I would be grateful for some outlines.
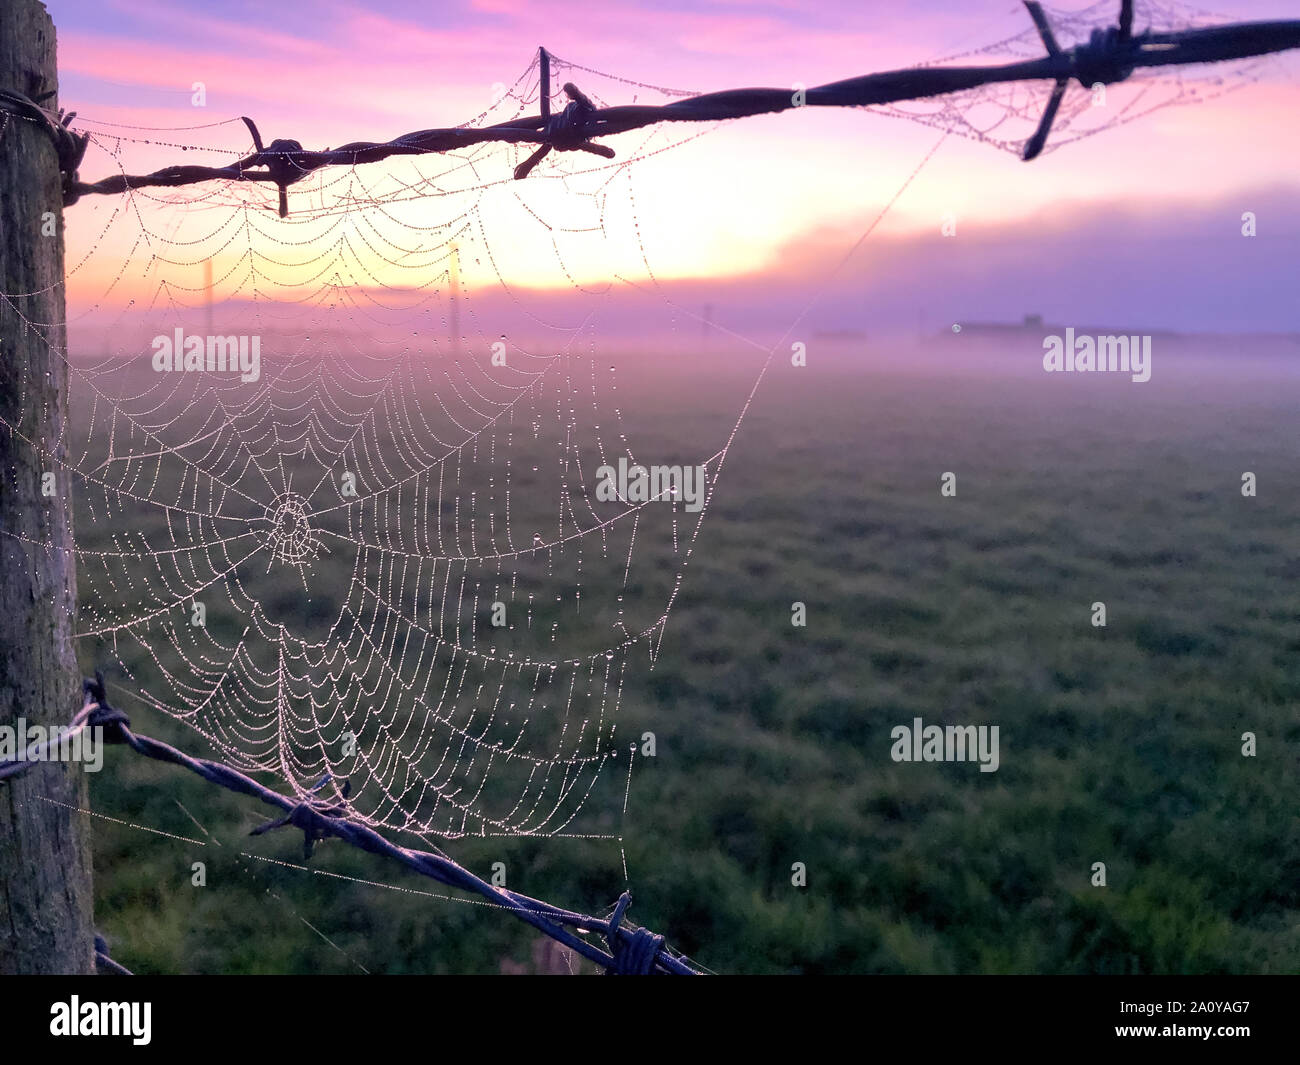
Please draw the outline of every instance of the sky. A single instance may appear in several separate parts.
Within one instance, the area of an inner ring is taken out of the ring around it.
[[[939,139],[934,128],[858,111],[816,108],[724,123],[640,165],[634,210],[644,253],[613,260],[576,251],[566,265],[583,286],[616,276],[644,283],[650,262],[656,283],[691,307],[711,303],[718,320],[736,327],[784,320],[816,299],[818,327],[868,329],[881,322],[1007,320],[1032,312],[1063,320],[1213,331],[1298,331],[1297,268],[1300,60],[1293,54],[1268,62],[1257,82],[1197,105],[1166,108],[1027,163],[990,146],[948,137],[893,203],[893,198]],[[62,106],[76,109],[100,128],[220,126],[134,136],[121,156],[133,172],[180,161],[224,163],[236,156],[178,150],[181,143],[243,152],[248,136],[231,118],[254,115],[267,141],[281,135],[318,147],[472,120],[527,67],[540,44],[565,59],[626,80],[569,73],[609,103],[665,101],[650,85],[698,92],[752,85],[812,85],[957,54],[1022,32],[1029,23],[1020,5],[999,0],[925,0],[904,4],[646,0],[579,6],[530,0],[280,4],[177,0],[47,0],[58,31]],[[122,222],[98,244],[107,204],[69,208],[69,261],[99,250],[69,278],[70,313],[150,300],[157,280],[122,265],[133,251],[131,227]],[[495,268],[520,289],[573,291],[551,248],[492,235],[512,253]],[[582,222],[596,202],[576,201],[561,181],[537,181],[529,189],[489,188],[507,211],[555,212]],[[1215,13],[1232,21],[1293,16],[1282,2],[1240,0]],[[488,265],[465,257],[465,282],[492,297]],[[82,168],[83,180],[112,174],[116,161],[93,149]],[[610,141],[624,155],[646,143],[631,133]],[[634,319],[633,292],[608,297]],[[1256,214],[1257,237],[1242,237],[1242,215]],[[195,81],[205,84],[204,107],[192,106]],[[888,205],[885,218],[862,245],[857,241]],[[1126,107],[1125,85],[1110,106]]]

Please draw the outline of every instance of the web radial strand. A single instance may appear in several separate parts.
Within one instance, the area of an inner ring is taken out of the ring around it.
[[[631,679],[655,661],[728,449],[770,350],[731,331],[750,357],[737,381],[707,380],[717,419],[659,424],[677,389],[701,387],[700,315],[677,304],[654,270],[640,176],[719,126],[684,122],[619,136],[615,160],[552,151],[524,182],[510,176],[533,147],[481,144],[460,152],[320,170],[290,188],[290,216],[280,219],[274,186],[220,181],[176,189],[142,189],[86,207],[68,236],[73,436],[67,443],[76,515],[81,642],[87,662],[120,667],[123,705],[171,714],[210,740],[226,762],[279,775],[305,797],[323,776],[349,781],[354,816],[426,835],[591,833],[622,800],[611,764],[626,759],[631,735],[619,731]],[[1068,93],[1048,147],[1250,80],[1254,64],[1145,75],[1109,89],[1105,107],[1076,85]],[[84,169],[141,173],[172,162],[181,147],[214,161],[244,157],[250,149],[243,123],[182,124],[161,133],[102,115],[85,120],[92,139]],[[1036,125],[1051,84],[1001,86],[875,110],[1018,152]],[[624,464],[702,469],[700,498],[599,498],[596,470]],[[683,93],[551,59],[552,112],[565,104],[557,87],[572,79],[596,102],[670,103]],[[646,343],[622,351],[606,328],[607,298],[630,278],[647,297]],[[468,124],[494,124],[538,109],[541,88],[535,63]],[[1111,3],[1072,14],[1048,12],[1063,47],[1115,18]],[[992,62],[1042,55],[1031,27],[970,54]],[[1183,28],[1196,22],[1185,8],[1139,4],[1135,30]],[[654,344],[691,351],[665,379]],[[184,370],[188,339],[201,338],[203,372]]]
[[[1243,61],[1138,70],[1123,83],[1082,87],[1075,82],[1069,87],[1042,155],[1169,107],[1198,104],[1245,87],[1259,80],[1277,59],[1267,56]],[[927,125],[1019,156],[1034,132],[1054,89],[1051,80],[992,84],[935,98],[869,107],[880,115]],[[1038,32],[1019,9],[1011,9],[1006,17],[1021,30],[983,46],[937,56],[923,66],[1002,64],[1042,58],[1045,49]],[[1116,24],[1119,2],[1104,0],[1082,9],[1062,10],[1045,6],[1045,13],[1061,49],[1088,42],[1094,30]],[[1175,32],[1225,22],[1225,16],[1188,6],[1139,0],[1135,5],[1134,34]]]
[[[428,835],[590,833],[584,809],[617,810],[621,776],[606,786],[608,765],[628,757],[617,727],[629,669],[650,667],[702,511],[672,498],[600,501],[593,490],[598,466],[637,461],[646,427],[622,409],[619,360],[601,340],[601,300],[629,242],[626,212],[609,203],[611,182],[643,157],[698,135],[699,129],[630,135],[614,167],[558,154],[526,184],[507,180],[524,153],[501,144],[319,173],[291,189],[292,214],[280,220],[267,187],[228,182],[171,190],[140,190],[109,206],[76,261],[98,285],[88,307],[74,308],[73,332],[110,338],[72,358],[82,650],[125,671],[122,703],[173,715],[207,738],[231,765],[276,773],[305,797],[323,776],[350,781],[348,803],[358,819]],[[131,172],[148,133],[92,121],[92,152]],[[532,69],[476,121],[499,122],[537,106],[539,84]],[[709,467],[725,425],[655,461]],[[578,311],[527,292],[540,281],[578,293]],[[241,154],[236,125],[189,131],[230,137],[225,153]],[[202,370],[184,370],[188,341],[200,337]],[[210,365],[209,338],[216,337],[225,367]]]

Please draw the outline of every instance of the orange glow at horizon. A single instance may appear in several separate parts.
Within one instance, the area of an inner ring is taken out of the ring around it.
[[[577,168],[594,172],[566,181],[575,156],[541,166],[523,183],[508,180],[514,154],[497,148],[415,164],[402,161],[321,172],[290,189],[291,218],[275,216],[273,188],[150,190],[141,199],[185,200],[184,240],[208,232],[200,248],[230,237],[212,259],[218,299],[236,298],[252,247],[275,252],[256,263],[259,276],[289,300],[302,297],[306,263],[327,262],[345,286],[445,286],[447,239],[460,241],[462,282],[470,292],[485,286],[598,291],[621,278],[744,280],[783,274],[783,251],[812,233],[839,230],[847,252],[939,139],[937,130],[861,111],[812,108],[770,116],[612,137],[613,163],[581,155]],[[114,40],[61,20],[62,106],[79,109],[98,133],[81,171],[84,179],[181,163],[225,164],[249,148],[239,114],[257,115],[265,139],[293,135],[310,148],[450,123],[485,112],[498,86],[484,72],[508,86],[522,69],[539,16],[504,0],[475,5],[479,16],[508,19],[513,29],[492,40],[471,23],[435,28],[346,6],[330,37],[312,41],[150,3],[128,5],[208,43],[183,47],[157,40]],[[990,147],[950,137],[887,213],[880,235],[933,234],[949,216],[964,226],[1001,226],[1063,216],[1085,205],[1206,202],[1240,194],[1244,210],[1254,190],[1292,184],[1300,168],[1300,141],[1283,136],[1300,104],[1300,85],[1273,77],[1197,106],[1170,107],[1026,164]],[[832,34],[728,6],[683,19],[677,31],[635,6],[602,12],[586,36],[556,30],[555,52],[632,79],[710,89],[765,82],[755,71],[799,73],[807,84],[924,60],[921,39],[991,39],[973,16],[931,12],[885,43],[898,24],[881,16],[881,32]],[[67,211],[70,318],[90,307],[117,308],[164,299],[201,304],[203,267],[177,247],[139,245],[140,227],[128,197],[87,197]],[[406,242],[386,246],[353,218],[311,216],[336,195],[371,201],[413,184],[399,205]],[[612,103],[668,99],[636,86],[586,76]],[[113,102],[85,104],[88,88],[102,80]],[[207,107],[191,107],[190,84],[206,85]],[[240,200],[258,205],[245,216],[229,208]],[[620,161],[667,147],[626,169]],[[659,33],[668,64],[649,46]],[[444,185],[480,190],[443,196]],[[161,208],[150,216],[156,222],[181,209]],[[364,59],[347,45],[365,39]],[[141,131],[129,127],[166,127],[175,133]]]

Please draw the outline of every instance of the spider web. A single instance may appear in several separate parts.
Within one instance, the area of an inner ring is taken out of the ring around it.
[[[238,181],[157,193],[140,189],[114,207],[82,262],[125,226],[134,235],[112,283],[153,292],[116,315],[114,352],[74,364],[76,444],[68,449],[77,479],[80,638],[127,675],[129,700],[185,721],[239,768],[273,772],[306,797],[323,777],[349,782],[348,806],[359,820],[431,836],[556,834],[570,828],[609,761],[629,757],[616,746],[617,716],[630,660],[653,661],[705,511],[665,489],[650,499],[597,501],[593,489],[596,468],[644,460],[618,398],[619,368],[599,343],[600,299],[612,286],[588,278],[644,265],[628,171],[637,162],[702,134],[685,129],[646,131],[612,165],[562,157],[519,183],[510,174],[530,149],[488,144],[464,152],[319,173],[292,189],[290,218],[279,219],[266,189]],[[260,338],[260,380],[233,373],[158,373],[141,351],[178,328],[191,336],[251,334]],[[517,292],[506,278],[544,257],[550,273],[591,300],[575,323],[551,319],[545,298]],[[158,134],[87,120],[93,151],[127,172],[135,145]],[[537,62],[472,124],[499,122],[537,109]],[[643,461],[704,468],[710,487],[722,454],[680,448]],[[484,283],[517,326],[506,335],[478,309]],[[204,263],[221,302],[206,309]],[[203,151],[245,154],[240,142]],[[204,315],[246,323],[227,329]],[[640,85],[661,99],[682,94]],[[567,64],[552,60],[557,85]]]
[[[306,798],[323,778],[349,782],[348,806],[357,819],[426,836],[574,834],[610,763],[629,760],[617,721],[633,668],[653,665],[730,444],[777,347],[749,341],[761,363],[701,442],[661,433],[633,407],[649,386],[644,357],[616,353],[600,331],[606,296],[627,276],[654,276],[637,216],[637,164],[707,134],[719,124],[668,124],[621,137],[615,162],[555,153],[524,182],[510,176],[530,149],[488,143],[458,152],[319,171],[290,190],[290,218],[277,217],[274,190],[252,182],[212,182],[179,190],[140,190],[82,211],[92,226],[69,236],[68,276],[99,268],[101,298],[83,313],[115,337],[101,356],[71,359],[74,438],[66,442],[77,512],[78,631],[85,655],[120,668],[124,700],[183,720],[239,769],[273,772]],[[1035,125],[1051,86],[1033,82],[871,110],[1018,152]],[[1050,147],[1250,79],[1258,63],[1233,71],[1166,71],[1111,88],[1113,105],[1099,108],[1077,87],[1062,110]],[[250,150],[239,120],[163,131],[82,118],[92,143],[84,169],[138,172],[137,157],[160,148],[239,158]],[[260,375],[154,372],[151,337],[186,335],[253,335],[260,341]],[[596,499],[594,470],[617,462],[704,467],[707,495],[698,510],[679,497]],[[687,93],[617,78],[553,58],[553,85],[575,79],[596,103],[663,102]],[[537,63],[468,125],[497,123],[538,109]],[[1051,17],[1063,45],[1113,18],[1112,3]],[[1040,56],[1042,46],[1033,30],[945,60]],[[1140,6],[1138,28],[1188,25],[1186,8]],[[555,312],[546,285],[581,294],[582,314]],[[661,294],[658,315],[676,322],[681,312]],[[114,302],[118,285],[149,297]]]
[[[1168,107],[1200,104],[1252,85],[1277,61],[1274,55],[1232,62],[1138,69],[1124,82],[1087,91],[1074,82],[1067,91],[1042,155],[1048,154],[1119,125],[1139,120]],[[875,113],[934,127],[954,136],[979,142],[1019,156],[1036,129],[1053,89],[1050,80],[991,84],[935,98],[871,107]],[[942,55],[920,66],[1002,64],[1043,58],[1045,48],[1035,28],[1027,23],[1022,5],[1015,4],[1008,16],[1022,27],[1018,32],[981,47]],[[1174,32],[1231,21],[1231,17],[1180,4],[1137,0],[1133,34]],[[1044,9],[1061,48],[1087,42],[1093,30],[1115,24],[1119,5],[1115,0],[1102,0],[1077,10]]]

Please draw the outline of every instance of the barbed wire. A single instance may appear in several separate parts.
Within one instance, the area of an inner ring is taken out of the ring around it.
[[[69,127],[77,112],[58,111],[56,115],[39,105],[54,93],[46,94],[34,100],[17,91],[0,87],[0,111],[32,122],[47,135],[54,145],[58,157],[65,205],[75,201],[78,195],[72,190],[77,181],[78,170],[90,140],[90,133],[73,133]]]
[[[368,852],[395,860],[413,871],[451,887],[474,892],[613,974],[703,975],[704,971],[685,956],[668,947],[664,936],[623,922],[632,900],[629,892],[624,890],[608,919],[573,912],[487,882],[463,867],[438,848],[428,851],[399,847],[368,826],[348,819],[347,799],[350,787],[345,779],[338,788],[339,802],[303,801],[279,793],[225,764],[193,757],[164,742],[132,732],[127,714],[109,704],[102,673],[83,681],[84,703],[62,736],[69,739],[76,730],[102,728],[103,743],[126,746],[148,758],[181,766],[207,781],[278,808],[286,815],[254,828],[250,834],[257,835],[292,825],[304,832],[304,857],[310,859],[316,842],[331,836]],[[46,761],[43,749],[56,742],[52,737],[47,743],[0,763],[0,781],[26,771]],[[112,972],[127,972],[109,957],[101,936],[96,941],[96,963]],[[599,933],[607,942],[606,950],[580,936]],[[317,793],[335,780],[327,774],[310,792]]]
[[[133,975],[130,971],[109,956],[109,947],[105,938],[97,932],[94,938],[94,948],[96,968],[100,974],[115,975]]]
[[[1087,42],[1065,50],[1058,45],[1041,4],[1028,0],[1025,5],[1047,51],[1045,57],[993,66],[953,67],[922,66],[860,76],[807,89],[743,88],[689,96],[664,105],[597,106],[570,81],[562,87],[570,103],[557,113],[551,113],[550,53],[540,48],[539,113],[490,126],[430,129],[406,134],[385,142],[357,141],[321,151],[305,150],[298,140],[276,139],[265,145],[255,121],[243,117],[256,150],[228,166],[172,165],[145,175],[118,174],[95,182],[81,182],[79,172],[91,135],[70,129],[75,113],[52,112],[21,93],[0,87],[0,112],[37,124],[56,147],[65,206],[91,194],[119,194],[144,187],[178,187],[215,180],[270,182],[278,187],[280,217],[288,216],[287,188],[325,166],[355,166],[400,156],[444,153],[487,142],[537,145],[536,150],[513,170],[515,179],[524,179],[551,152],[584,151],[610,160],[616,153],[597,139],[665,122],[726,120],[811,106],[864,107],[933,97],[998,83],[1051,79],[1056,83],[1036,132],[1024,143],[1023,158],[1034,159],[1044,148],[1065,90],[1072,80],[1088,88],[1124,81],[1140,68],[1229,61],[1300,48],[1300,20],[1247,23],[1133,35],[1133,0],[1122,0],[1118,25],[1094,31]],[[144,757],[181,766],[207,781],[275,807],[285,815],[252,829],[253,836],[291,825],[304,832],[304,855],[310,859],[315,843],[329,836],[394,861],[445,885],[475,893],[612,973],[701,974],[694,962],[667,947],[664,937],[623,922],[632,897],[625,890],[607,919],[576,913],[483,881],[438,849],[423,851],[399,847],[368,826],[348,819],[348,781],[336,786],[339,802],[304,801],[280,794],[227,765],[193,757],[161,741],[132,732],[127,715],[109,704],[102,676],[84,682],[85,703],[59,738],[26,750],[23,757],[0,763],[0,781],[38,765],[50,748],[86,728],[102,728],[105,742],[127,746]],[[96,936],[95,963],[104,971],[127,973],[109,955],[104,939]],[[604,935],[607,950],[581,937],[597,933]],[[334,781],[327,774],[310,792],[315,794]]]
[[[145,175],[118,174],[95,182],[81,182],[77,171],[90,135],[69,132],[70,114],[54,116],[18,92],[0,89],[0,109],[40,123],[58,147],[66,207],[87,194],[118,194],[143,187],[177,187],[215,180],[267,181],[278,186],[280,217],[288,216],[287,188],[324,166],[355,166],[404,155],[444,153],[486,142],[538,144],[537,150],[514,170],[515,179],[524,178],[551,151],[582,151],[613,159],[613,149],[594,140],[662,122],[723,120],[780,112],[804,106],[865,107],[933,97],[998,83],[1051,79],[1056,84],[1036,132],[1024,143],[1023,158],[1032,159],[1042,152],[1067,85],[1073,80],[1088,88],[1125,81],[1138,68],[1221,62],[1300,48],[1300,20],[1242,23],[1158,33],[1133,34],[1133,0],[1122,0],[1118,25],[1094,30],[1088,41],[1066,50],[1058,45],[1040,2],[1026,0],[1025,4],[1048,54],[1042,58],[990,66],[956,67],[923,66],[859,76],[808,89],[744,88],[695,95],[666,104],[598,107],[570,81],[562,87],[570,102],[559,113],[551,113],[550,53],[540,48],[540,113],[481,128],[438,128],[408,133],[386,142],[358,141],[322,151],[307,150],[295,139],[275,139],[265,147],[254,120],[244,117],[256,151],[227,166],[173,165]]]

